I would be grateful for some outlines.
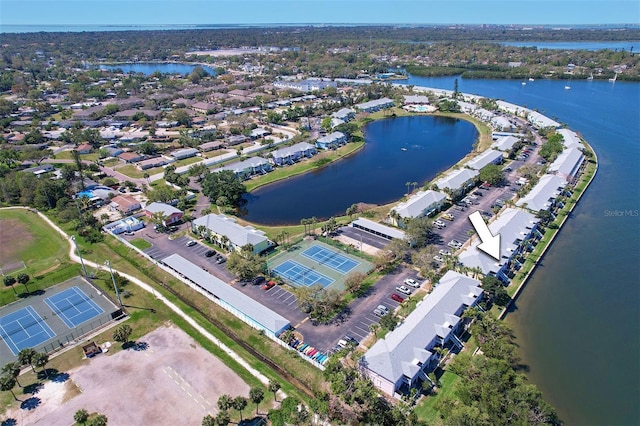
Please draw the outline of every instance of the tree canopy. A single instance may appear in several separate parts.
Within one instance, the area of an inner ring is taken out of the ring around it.
[[[243,195],[246,191],[246,187],[236,176],[232,171],[228,170],[221,171],[207,174],[202,181],[202,188],[203,194],[209,197],[212,203],[216,203],[219,198],[224,197],[229,205],[235,206],[239,205]]]

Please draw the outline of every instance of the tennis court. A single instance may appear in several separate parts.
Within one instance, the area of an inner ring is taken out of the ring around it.
[[[301,286],[312,286],[316,284],[321,284],[324,288],[330,285],[335,281],[313,269],[300,264],[292,260],[287,260],[271,270],[281,277]]]
[[[340,253],[326,247],[315,244],[300,253],[302,255],[319,263],[337,271],[344,275],[345,275],[360,264],[359,262],[347,257]]]
[[[36,346],[56,336],[56,335],[44,321],[35,311],[32,306],[29,305],[0,318],[0,335],[14,355],[17,355],[22,349]]]
[[[72,329],[89,320],[105,312],[80,289],[76,285],[45,299],[45,303],[50,307],[54,315],[56,315],[71,329]]]

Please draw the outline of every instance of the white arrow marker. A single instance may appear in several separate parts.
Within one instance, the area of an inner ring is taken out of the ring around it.
[[[493,236],[487,225],[478,211],[474,211],[469,217],[470,220],[478,235],[482,242],[476,247],[497,260],[500,260],[500,234]]]

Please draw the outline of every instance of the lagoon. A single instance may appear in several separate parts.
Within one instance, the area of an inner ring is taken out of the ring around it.
[[[407,191],[407,182],[415,182],[417,188],[462,159],[471,149],[478,136],[475,126],[467,121],[435,116],[414,116],[390,118],[371,122],[364,127],[366,144],[361,150],[346,158],[309,173],[259,188],[246,196],[247,202],[243,218],[252,222],[271,225],[288,224],[299,224],[301,219],[315,217],[319,219],[343,215],[348,207],[355,203],[385,204],[400,199]]]
[[[568,50],[586,50],[593,51],[606,49],[613,50],[624,50],[629,51],[633,48],[640,48],[640,41],[577,41],[573,42],[569,41],[563,42],[533,41],[528,41],[526,42],[495,42],[498,44],[517,47],[535,47],[539,49]]]

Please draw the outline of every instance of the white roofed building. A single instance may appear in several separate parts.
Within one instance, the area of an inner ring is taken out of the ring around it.
[[[568,129],[560,129],[556,131],[563,136],[563,143],[566,148],[575,148],[584,149],[584,146],[578,134]]]
[[[519,141],[519,138],[510,135],[508,136],[503,136],[498,138],[491,146],[491,148],[501,151],[508,151],[512,149],[515,144]]]
[[[492,164],[496,165],[501,163],[503,158],[503,153],[495,150],[490,149],[483,152],[477,156],[468,161],[465,165],[470,168],[475,170],[479,170],[488,165]]]
[[[383,98],[374,100],[355,105],[355,108],[361,111],[368,112],[374,112],[383,109],[389,108],[395,105],[394,101],[388,98]]]
[[[560,123],[557,122],[535,111],[530,111],[527,115],[527,120],[534,126],[539,129],[546,128],[556,128],[560,127]]]
[[[479,172],[478,170],[473,170],[465,168],[462,169],[454,170],[432,183],[437,187],[437,190],[446,193],[449,199],[453,199],[465,193],[475,185]]]
[[[479,281],[453,271],[448,271],[439,281],[430,294],[425,297],[397,328],[375,343],[361,358],[360,364],[362,373],[370,378],[376,387],[389,396],[400,399],[403,394],[409,394],[411,387],[419,387],[425,381],[429,380],[427,375],[434,370],[438,362],[438,354],[433,348],[451,345],[462,347],[462,344],[456,335],[462,333],[465,322],[461,316],[467,308],[475,306],[481,299],[483,291]]]
[[[211,240],[216,242],[220,246],[232,250],[240,251],[242,247],[250,243],[253,247],[253,253],[258,254],[272,246],[274,244],[267,238],[265,233],[250,226],[243,226],[239,224],[231,217],[221,214],[209,214],[192,221],[192,228],[193,232]]]
[[[581,150],[575,147],[573,148],[568,148],[564,150],[548,168],[548,172],[564,178],[569,183],[575,183],[581,168],[585,161],[585,157]]]
[[[446,194],[431,190],[420,191],[411,197],[405,202],[400,203],[392,209],[390,215],[393,225],[400,227],[406,227],[408,220],[430,215],[438,211],[446,201]]]
[[[516,206],[528,209],[533,212],[536,213],[542,210],[549,210],[554,204],[556,199],[563,191],[567,183],[564,178],[554,175],[546,174],[541,177],[536,185],[531,189],[529,193],[516,202]]]
[[[467,267],[480,269],[484,275],[493,275],[505,283],[509,283],[512,276],[512,270],[519,270],[521,266],[520,253],[533,249],[532,241],[536,241],[542,236],[537,229],[538,219],[531,213],[516,208],[507,208],[492,222],[488,226],[491,231],[492,235],[500,234],[500,259],[497,260],[477,248],[480,241],[475,236],[470,246],[463,250],[458,257],[460,262]]]

